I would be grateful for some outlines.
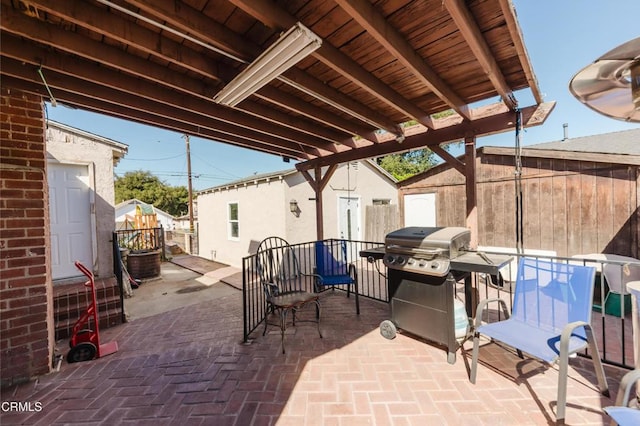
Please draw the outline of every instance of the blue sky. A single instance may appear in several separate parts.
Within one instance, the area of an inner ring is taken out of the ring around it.
[[[578,102],[569,92],[568,84],[575,73],[611,49],[640,35],[637,19],[640,14],[640,0],[514,0],[526,47],[541,91],[546,101],[556,101],[557,105],[543,126],[526,129],[521,140],[523,145],[559,140],[563,138],[563,122],[568,124],[569,138],[639,128],[640,124],[631,124],[599,115]],[[59,106],[54,108],[48,105],[47,111],[50,119],[130,145],[129,152],[116,168],[118,175],[133,170],[148,170],[170,185],[187,185],[187,165],[184,139],[182,134],[79,110]],[[293,167],[293,163],[283,163],[281,158],[195,137],[190,137],[193,185],[197,191],[256,173],[269,172]],[[514,145],[515,137],[513,132],[477,139],[478,146]],[[515,94],[522,107],[534,104],[529,91]]]

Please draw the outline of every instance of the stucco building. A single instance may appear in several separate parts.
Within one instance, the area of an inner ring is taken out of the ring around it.
[[[284,171],[253,176],[198,192],[198,232],[200,256],[235,266],[241,266],[241,259],[254,251],[258,242],[269,236],[280,236],[292,243],[316,240],[316,223],[314,191],[301,173],[294,169]],[[366,239],[371,233],[366,226],[373,221],[368,215],[376,214],[374,206],[397,207],[397,191],[395,179],[373,162],[367,160],[340,165],[332,176],[323,191],[324,227],[324,238],[340,238],[356,240]]]

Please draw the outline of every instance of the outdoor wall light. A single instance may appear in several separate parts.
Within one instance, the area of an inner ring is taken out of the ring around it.
[[[214,102],[233,107],[306,57],[321,46],[323,40],[302,24],[298,22],[230,82],[213,98]]]
[[[290,211],[293,213],[297,213],[298,211],[298,202],[294,199],[293,198],[290,202]]]

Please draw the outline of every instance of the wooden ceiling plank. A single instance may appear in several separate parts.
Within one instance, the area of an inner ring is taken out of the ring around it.
[[[247,64],[262,53],[262,49],[259,45],[248,42],[237,34],[233,33],[220,24],[203,16],[202,14],[179,1],[175,1],[170,4],[154,2],[150,0],[126,0],[126,2],[139,8],[161,20],[166,21],[183,31],[193,35],[207,43],[216,44],[218,48],[229,51]],[[337,91],[332,90],[321,82],[309,76],[305,85],[305,92],[332,105],[338,105],[340,110],[355,117],[376,117],[375,111],[365,108],[359,104],[353,103]],[[322,115],[319,108],[313,108],[307,103],[307,107],[298,111],[309,117],[318,117]],[[287,103],[275,91],[271,91],[268,98],[272,98],[274,103],[288,107]],[[388,123],[385,118],[380,118],[377,128],[395,130],[395,123]],[[300,80],[299,75],[303,72],[297,68],[293,68],[284,74],[294,80]],[[220,32],[226,33],[223,43],[215,36]],[[365,137],[368,132],[354,133],[361,137]],[[334,127],[341,128],[338,124],[330,124]],[[179,14],[174,13],[177,8]],[[244,105],[244,101],[240,106]]]
[[[445,0],[445,5],[450,14],[473,53],[505,104],[514,111],[517,107],[517,102],[500,69],[472,14],[462,0]]]
[[[119,18],[115,15],[106,13],[104,9],[83,1],[75,0],[66,0],[62,2],[54,0],[29,0],[30,4],[41,10],[64,19],[77,25],[116,40],[126,45],[132,45],[146,53],[160,58],[175,65],[216,81],[220,81],[220,71],[217,62],[206,56],[192,50],[155,32],[144,28],[131,21],[127,21]]]
[[[438,75],[416,52],[415,50],[399,32],[388,23],[386,19],[382,16],[368,0],[335,0],[348,13],[379,43],[390,52],[441,99],[455,111],[466,119],[470,119],[468,108],[466,104]],[[432,122],[414,117],[427,127],[432,128]]]
[[[341,74],[348,77],[351,81],[390,106],[403,113],[406,117],[406,121],[411,119],[426,120],[429,115],[395,91],[383,82],[361,67],[353,60],[329,43],[324,43],[311,55]],[[297,22],[296,18],[280,8],[271,3],[261,2],[253,2],[246,0],[229,0],[250,15],[273,28],[282,29],[290,28]],[[400,127],[394,132],[399,138],[402,134]]]

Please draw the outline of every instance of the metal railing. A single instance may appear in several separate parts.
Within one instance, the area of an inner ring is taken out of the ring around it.
[[[634,358],[631,299],[631,295],[626,289],[625,283],[630,281],[630,277],[640,272],[632,268],[640,268],[640,263],[630,263],[625,261],[606,259],[593,259],[574,257],[563,257],[542,255],[520,254],[515,252],[495,252],[495,254],[506,254],[513,257],[512,261],[502,269],[500,276],[488,276],[481,274],[476,274],[476,285],[480,298],[499,297],[508,300],[510,309],[513,303],[512,292],[517,273],[516,268],[521,257],[536,258],[557,262],[584,265],[595,267],[596,271],[596,279],[593,302],[593,307],[591,323],[593,328],[602,360],[605,363],[625,368],[634,368]],[[614,283],[615,288],[611,288],[607,278]],[[587,351],[580,355],[590,356]],[[493,253],[488,250],[484,253]],[[606,277],[602,271],[606,271]]]
[[[266,302],[264,293],[257,268],[258,253],[243,258],[243,306],[244,328],[244,342],[249,341],[251,333],[265,320],[266,310]],[[377,247],[383,247],[382,243],[358,241],[346,241],[348,262],[355,265],[358,276],[359,296],[382,301],[388,301],[387,286],[383,270],[379,272],[377,263],[370,263],[360,256],[360,251]],[[315,267],[315,241],[298,244],[290,246],[298,259],[300,266],[300,272],[304,275],[313,275]],[[305,280],[308,290],[313,291],[313,278]],[[339,291],[344,291],[340,288],[335,289]]]
[[[596,277],[596,287],[593,306],[592,325],[598,344],[602,361],[608,364],[626,368],[634,368],[633,337],[631,310],[631,297],[623,284],[618,293],[612,291],[604,274],[597,272]],[[516,269],[520,257],[524,256],[568,263],[583,264],[595,267],[597,271],[619,271],[621,283],[628,279],[629,264],[624,261],[569,258],[553,256],[521,254],[501,251],[497,254],[512,256],[514,260],[501,269],[500,276],[489,276],[478,273],[472,275],[477,299],[499,296],[508,300],[511,308],[512,304],[512,287],[515,283]],[[359,295],[375,300],[389,302],[389,297],[387,287],[386,268],[380,261],[370,262],[360,256],[360,251],[384,246],[384,243],[347,240],[348,260],[356,265],[359,282]],[[251,335],[265,319],[266,311],[266,301],[256,266],[257,254],[243,258],[243,295],[244,341],[249,341]],[[315,263],[315,242],[291,245],[298,258],[303,274],[313,274]],[[590,356],[587,352],[581,355]]]
[[[155,228],[136,229],[126,230],[118,230],[114,232],[115,240],[120,248],[127,249],[133,252],[139,251],[156,250],[161,250],[161,254],[164,260],[165,250],[164,228],[160,227]]]

